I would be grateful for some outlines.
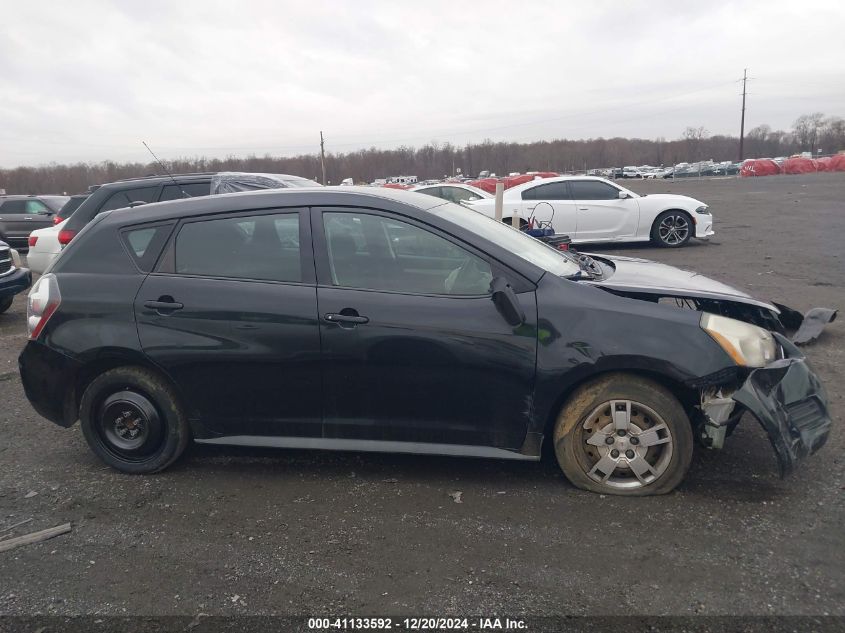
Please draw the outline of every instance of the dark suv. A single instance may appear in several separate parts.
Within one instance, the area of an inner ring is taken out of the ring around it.
[[[743,411],[750,411],[768,432],[784,470],[825,443],[830,427],[825,391],[799,351],[786,339],[754,325],[712,314],[618,296],[579,281],[590,277],[589,266],[495,220],[431,196],[400,191],[345,187],[241,193],[146,206],[143,215],[128,209],[102,214],[79,234],[29,293],[29,342],[18,360],[26,395],[39,413],[63,427],[79,420],[90,447],[107,463],[130,474],[160,471],[179,457],[189,442],[366,451],[388,451],[538,460],[543,440],[552,442],[561,468],[575,485],[603,493],[639,495],[669,492],[682,480],[691,462],[694,438],[717,448]]]
[[[58,236],[60,244],[67,245],[80,230],[101,212],[146,203],[173,200],[189,197],[209,196],[213,173],[194,173],[169,176],[152,176],[122,180],[94,187],[92,191],[67,220]]]
[[[0,195],[0,240],[17,247],[27,247],[30,232],[53,225],[53,217],[69,199],[69,196]]]

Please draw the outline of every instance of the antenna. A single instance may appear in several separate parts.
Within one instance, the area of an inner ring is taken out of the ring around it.
[[[158,158],[150,148],[144,140],[142,143],[149,152],[160,166],[182,193],[182,198],[188,198],[193,197],[188,194],[185,191],[165,166]]]

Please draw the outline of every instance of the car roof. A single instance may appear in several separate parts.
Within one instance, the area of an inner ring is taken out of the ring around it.
[[[538,178],[507,189],[504,192],[506,196],[511,193],[516,192],[520,192],[535,186],[558,182],[562,182],[575,180],[582,181],[586,180],[607,183],[618,187],[621,185],[616,185],[605,178],[594,176],[584,176],[567,175],[548,178]]]
[[[152,175],[140,177],[122,179],[99,185],[98,187],[109,189],[148,184],[153,185],[157,185],[163,182],[172,182],[173,179],[183,183],[188,182],[208,180],[218,172],[204,172],[202,173],[176,174],[170,175]]]
[[[397,203],[423,211],[445,204],[444,200],[429,195],[396,189],[360,186],[337,186],[262,190],[206,196],[147,204],[132,208],[119,209],[113,212],[114,219],[122,223],[129,220],[146,222],[218,213],[292,206],[366,206],[377,201],[385,201]]]

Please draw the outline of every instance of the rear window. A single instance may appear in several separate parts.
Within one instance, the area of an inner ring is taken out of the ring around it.
[[[71,216],[87,197],[88,196],[82,196],[78,197],[72,197],[62,206],[57,215],[64,220]]]

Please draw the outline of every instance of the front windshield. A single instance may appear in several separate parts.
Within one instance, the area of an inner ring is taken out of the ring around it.
[[[480,213],[449,202],[428,211],[433,214],[459,225],[511,252],[554,275],[564,277],[578,275],[580,271],[579,263],[561,255],[562,253],[514,228]]]

